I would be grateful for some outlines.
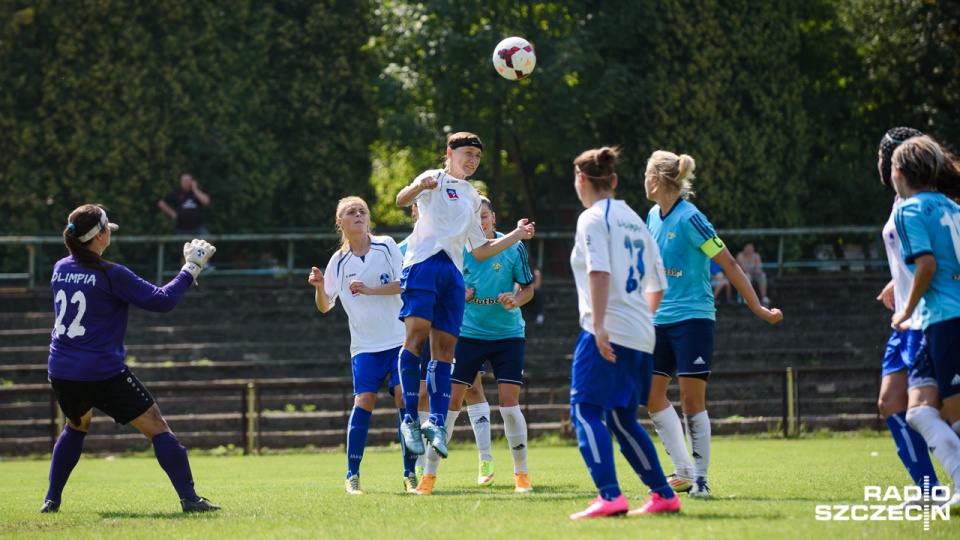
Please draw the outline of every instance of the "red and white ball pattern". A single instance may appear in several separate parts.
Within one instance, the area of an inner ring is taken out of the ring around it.
[[[492,60],[495,68],[500,75],[509,80],[519,80],[528,77],[532,72],[536,64],[536,56],[533,46],[526,40],[519,37],[508,37],[497,45],[493,53]]]

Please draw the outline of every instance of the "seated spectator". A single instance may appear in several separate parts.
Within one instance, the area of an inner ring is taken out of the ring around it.
[[[713,289],[714,296],[716,301],[719,302],[720,293],[724,290],[725,301],[728,305],[733,303],[731,295],[732,291],[731,285],[729,281],[726,277],[720,265],[711,259],[710,263],[711,267],[711,282]]]
[[[762,305],[767,306],[771,303],[767,295],[767,279],[765,274],[762,270],[762,260],[760,254],[755,251],[755,247],[753,241],[747,241],[744,245],[742,251],[737,255],[736,260],[752,284],[758,287]]]

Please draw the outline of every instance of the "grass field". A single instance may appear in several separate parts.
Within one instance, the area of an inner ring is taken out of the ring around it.
[[[928,531],[917,521],[886,522],[816,521],[815,505],[863,504],[864,485],[903,486],[908,480],[889,437],[870,435],[836,435],[793,440],[730,437],[714,439],[711,469],[712,500],[683,499],[682,513],[675,515],[569,521],[566,515],[583,509],[596,493],[576,448],[562,443],[531,443],[529,460],[535,492],[520,495],[512,492],[512,470],[505,441],[494,442],[497,478],[493,487],[476,487],[476,455],[473,446],[455,445],[442,465],[433,497],[419,497],[401,492],[401,466],[398,449],[368,449],[361,474],[364,496],[348,496],[343,492],[344,452],[276,454],[252,457],[191,455],[198,492],[224,507],[220,513],[200,515],[182,515],[172,487],[152,456],[92,457],[81,460],[65,490],[61,513],[44,515],[37,512],[46,490],[47,460],[9,460],[0,462],[0,537],[137,538],[410,538],[587,538],[722,539],[861,538],[960,538],[960,518],[931,522]],[[636,508],[648,493],[618,454],[618,472],[624,492]]]

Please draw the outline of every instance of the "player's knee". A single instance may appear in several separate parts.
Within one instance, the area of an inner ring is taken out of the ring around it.
[[[374,409],[376,398],[376,394],[368,392],[364,392],[355,396],[354,405],[357,407],[367,411],[371,411]]]
[[[884,420],[893,414],[901,411],[894,410],[893,411],[894,407],[892,402],[881,395],[877,402],[878,413]]]

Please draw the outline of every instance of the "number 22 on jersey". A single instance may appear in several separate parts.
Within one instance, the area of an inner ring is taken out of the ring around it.
[[[86,331],[81,322],[86,310],[86,299],[84,294],[80,291],[75,292],[70,299],[70,304],[78,304],[77,313],[70,324],[68,329],[64,324],[64,320],[68,307],[68,303],[66,294],[62,289],[57,291],[55,297],[55,301],[59,306],[58,314],[55,324],[55,331],[58,337],[64,336],[71,338],[79,337],[84,335]]]

